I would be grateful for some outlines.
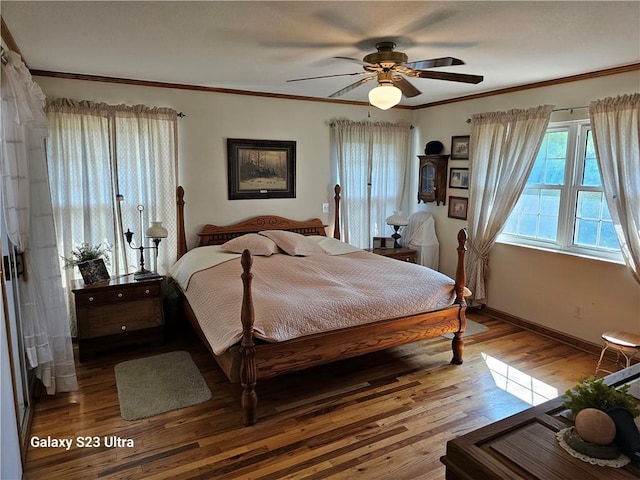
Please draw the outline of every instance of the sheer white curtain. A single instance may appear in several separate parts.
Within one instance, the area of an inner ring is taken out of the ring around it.
[[[69,326],[55,244],[55,226],[49,189],[49,182],[43,148],[43,140],[46,133],[47,121],[44,111],[45,97],[19,56],[13,52],[7,52],[8,62],[2,68],[2,180],[1,184],[3,212],[8,237],[18,250],[24,252],[23,259],[28,280],[20,279],[18,285],[20,308],[20,318],[26,355],[29,364],[50,394],[62,391],[73,391],[78,388]]]
[[[550,119],[553,106],[547,105],[524,110],[520,109],[503,112],[482,113],[473,115],[470,148],[470,176],[468,218],[469,250],[466,258],[467,284],[473,295],[470,305],[475,306],[486,304],[487,298],[485,283],[490,250],[520,195],[532,168]]]
[[[160,221],[169,232],[169,237],[162,240],[159,249],[157,271],[165,274],[176,260],[177,241],[176,230],[176,201],[177,173],[176,169],[177,153],[177,116],[175,110],[164,108],[151,108],[140,106],[115,110],[117,185],[119,193],[125,197],[122,203],[122,223],[125,231],[129,228],[135,233],[134,240],[140,241],[138,205],[144,205],[143,218],[145,232],[151,221]],[[139,253],[133,251],[124,244],[124,238],[121,234],[118,239],[122,242],[122,249],[127,252],[129,271],[135,271],[139,266]],[[146,268],[154,270],[154,258],[147,258]]]
[[[332,132],[332,144],[334,168],[337,173],[336,178],[342,189],[341,214],[341,233],[344,241],[363,248],[370,247],[373,236],[389,236],[391,232],[385,222],[386,217],[401,209],[406,196],[406,180],[409,161],[410,139],[410,126],[402,124],[357,122],[346,120],[335,120]]]
[[[57,99],[46,104],[51,133],[47,146],[48,165],[52,184],[52,196],[55,214],[61,226],[57,242],[61,256],[70,256],[71,251],[81,243],[104,244],[112,247],[108,264],[109,273],[113,276],[135,272],[139,267],[139,251],[128,247],[121,232],[130,229],[134,234],[133,246],[150,245],[144,234],[151,221],[161,221],[170,235],[160,243],[157,271],[164,274],[175,259],[177,241],[176,232],[175,191],[177,184],[177,111],[167,108],[152,108],[140,105],[130,106]],[[80,276],[78,269],[63,269],[67,285]],[[155,258],[152,250],[145,250],[145,268],[153,270]],[[138,204],[143,206],[141,225]],[[66,296],[70,300],[71,292],[69,288]],[[118,194],[124,197],[122,201],[117,200]],[[75,319],[71,330],[75,333]]]
[[[640,284],[640,93],[616,97],[612,97],[592,102],[589,108],[593,136],[606,199],[625,261],[636,281]]]

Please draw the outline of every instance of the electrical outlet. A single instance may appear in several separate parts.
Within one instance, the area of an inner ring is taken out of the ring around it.
[[[325,213],[329,213],[329,203],[323,203],[322,206],[322,212]]]
[[[582,319],[583,315],[583,311],[581,306],[576,306],[575,309],[574,317],[580,319]]]

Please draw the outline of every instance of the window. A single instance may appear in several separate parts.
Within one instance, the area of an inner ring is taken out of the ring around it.
[[[372,236],[389,236],[393,230],[386,223],[385,219],[401,206],[405,195],[410,142],[410,125],[399,124],[362,122],[354,122],[347,120],[336,120],[332,135],[333,167],[336,174],[335,178],[342,188],[341,216],[343,240],[353,245],[363,248],[372,246]]]
[[[588,121],[553,123],[548,128],[533,167],[521,196],[505,225],[499,240],[505,242],[546,248],[618,261],[621,259],[620,249],[605,198],[597,162],[591,129]]]

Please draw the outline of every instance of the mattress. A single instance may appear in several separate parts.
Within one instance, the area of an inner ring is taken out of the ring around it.
[[[454,280],[444,274],[420,265],[400,261],[361,250],[334,239],[323,237],[310,237],[321,246],[325,253],[305,256],[294,256],[283,253],[253,257],[252,293],[255,315],[254,336],[269,342],[281,342],[303,336],[442,309],[453,304],[455,297]],[[175,264],[170,273],[181,287],[214,353],[220,355],[242,338],[241,312],[243,284],[241,278],[242,268],[239,254],[227,252],[221,246],[207,246],[190,250]]]

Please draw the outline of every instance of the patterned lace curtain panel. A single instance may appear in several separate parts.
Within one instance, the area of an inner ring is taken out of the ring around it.
[[[466,259],[467,285],[472,293],[471,306],[478,306],[487,303],[487,293],[485,287],[485,279],[490,250],[522,192],[534,163],[549,122],[553,106],[546,105],[527,109],[516,109],[503,112],[491,112],[472,115],[472,127],[470,139],[470,176],[468,217],[469,249]]]
[[[406,207],[411,129],[409,124],[395,124],[384,122],[359,122],[347,120],[335,120],[333,124],[331,139],[332,147],[332,167],[335,173],[336,182],[340,184],[343,192],[341,204],[341,230],[344,241],[362,248],[371,247],[372,236],[388,237],[392,232],[384,220],[395,211]]]
[[[46,112],[50,125],[50,134],[47,144],[47,155],[52,188],[54,214],[58,225],[57,242],[61,256],[70,256],[72,250],[82,243],[107,245],[111,248],[107,265],[110,275],[114,276],[135,272],[139,267],[139,250],[132,249],[126,243],[123,232],[129,229],[134,233],[132,246],[151,245],[144,235],[151,221],[161,221],[170,235],[160,243],[157,270],[162,275],[176,259],[177,248],[175,194],[177,183],[177,112],[170,108],[118,105],[61,99],[47,102]],[[156,269],[154,250],[145,250],[145,268],[152,270]],[[63,269],[66,286],[81,276],[76,269]],[[74,313],[70,308],[72,332],[76,332]],[[141,223],[138,204],[144,207]],[[69,288],[66,295],[69,301],[72,293]],[[116,200],[118,194],[124,198],[120,201]]]
[[[30,73],[17,53],[9,51],[7,64],[2,66],[1,78],[2,102],[2,150],[1,173],[2,207],[9,240],[19,251],[24,252],[23,259],[28,278],[20,277],[17,283],[20,309],[20,323],[28,365],[42,382],[49,394],[78,390],[70,331],[56,246],[55,229],[44,150],[44,138],[47,133],[47,119],[44,111],[45,97],[40,88],[32,79]]]
[[[596,100],[590,104],[589,111],[599,167],[601,172],[606,200],[625,262],[636,280],[640,285],[640,93]]]

